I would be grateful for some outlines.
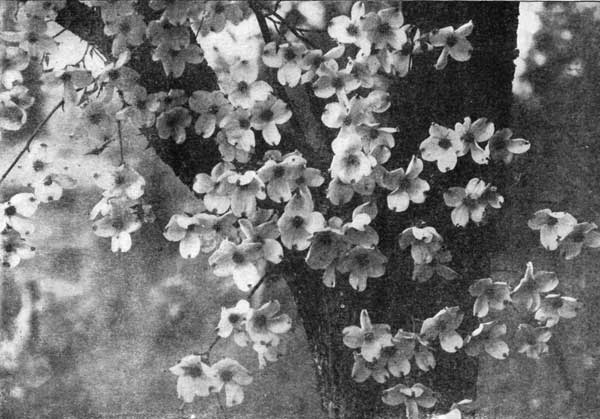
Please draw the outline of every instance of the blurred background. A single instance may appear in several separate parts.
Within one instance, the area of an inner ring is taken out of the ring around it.
[[[67,166],[80,183],[58,202],[41,206],[34,219],[37,229],[32,240],[38,249],[36,257],[4,273],[0,296],[1,328],[9,332],[21,307],[20,284],[35,280],[34,310],[23,351],[23,366],[17,374],[0,374],[0,412],[3,418],[190,418],[321,418],[309,351],[300,324],[293,331],[287,355],[261,371],[252,351],[240,350],[228,341],[217,343],[216,352],[219,356],[234,356],[254,373],[254,384],[246,388],[246,402],[222,414],[215,398],[201,399],[180,413],[175,388],[176,377],[166,370],[192,351],[204,351],[213,339],[221,305],[232,306],[241,295],[227,282],[209,275],[203,257],[188,261],[180,258],[175,244],[162,239],[162,229],[171,215],[195,205],[195,198],[135,133],[126,133],[126,160],[137,168],[148,182],[146,196],[157,216],[154,228],[147,225],[133,236],[133,249],[126,254],[112,254],[109,241],[92,235],[89,211],[101,197],[101,190],[93,185],[92,174],[118,162],[118,149],[108,148],[101,156],[83,155],[94,147],[70,136],[77,124],[59,112],[53,117],[39,141],[49,143],[56,158]],[[526,262],[558,272],[565,292],[581,299],[585,307],[574,321],[560,323],[548,356],[537,362],[517,357],[501,362],[482,356],[478,388],[482,418],[600,418],[600,336],[599,285],[600,259],[591,251],[570,262],[540,248],[537,233],[527,229],[526,221],[537,208],[569,211],[580,220],[600,222],[600,140],[600,88],[600,5],[593,3],[521,3],[517,68],[514,83],[513,132],[533,143],[530,152],[516,161],[503,212],[509,245],[504,252],[494,256],[492,277],[514,283],[522,274]],[[84,52],[86,45],[64,32],[59,39],[69,50],[68,56],[56,56],[50,65],[59,68]],[[19,149],[22,139],[5,137],[0,144],[0,170],[7,166]],[[18,186],[27,174],[25,168],[16,170],[0,190],[0,202],[24,188]],[[285,311],[294,312],[293,304],[283,285],[275,284],[264,298],[279,298]],[[57,91],[48,91],[43,107],[48,110],[59,100]]]

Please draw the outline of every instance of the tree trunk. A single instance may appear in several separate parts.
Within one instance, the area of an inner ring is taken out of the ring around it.
[[[343,345],[341,331],[346,325],[357,324],[360,309],[368,309],[374,323],[390,323],[394,329],[413,330],[409,315],[423,319],[450,305],[460,305],[468,315],[472,302],[466,291],[471,282],[489,274],[489,255],[501,241],[493,219],[484,226],[458,229],[451,226],[449,209],[443,204],[442,193],[448,186],[463,186],[473,177],[480,177],[502,189],[504,181],[502,168],[494,165],[487,167],[476,166],[464,158],[453,172],[442,175],[435,170],[428,170],[431,189],[426,205],[412,205],[407,212],[399,214],[382,211],[377,227],[380,237],[380,248],[389,257],[388,272],[384,278],[369,281],[366,291],[359,293],[352,290],[345,279],[339,279],[337,287],[332,290],[321,285],[320,273],[307,268],[301,255],[288,252],[285,262],[289,272],[288,284],[295,298],[314,358],[323,408],[330,418],[371,418],[387,411],[380,401],[381,391],[386,387],[370,381],[359,385],[351,379],[352,351]],[[475,27],[470,39],[475,49],[471,61],[464,63],[451,62],[444,71],[434,71],[435,56],[416,57],[413,69],[406,78],[395,81],[391,90],[392,104],[386,124],[401,128],[389,167],[405,167],[421,141],[426,138],[429,125],[434,122],[450,127],[467,116],[474,118],[484,116],[494,121],[497,128],[507,127],[510,119],[518,11],[518,3],[472,2],[408,2],[403,5],[406,22],[417,24],[424,31],[449,25],[458,26],[472,19]],[[437,228],[445,239],[454,257],[453,268],[462,274],[461,278],[451,283],[436,281],[417,285],[411,280],[412,264],[407,252],[400,251],[396,244],[399,232],[421,220]],[[473,395],[477,371],[476,361],[459,355],[450,356],[437,352],[438,367],[432,372],[417,379],[442,394],[441,406]],[[170,165],[183,182],[190,185],[196,172],[209,172],[218,159],[215,146],[207,149],[204,140],[192,137],[181,146],[167,141],[152,141],[156,136],[149,130],[148,135],[160,158]],[[141,82],[151,91],[170,88],[183,88],[187,91],[216,88],[214,74],[204,66],[200,72],[187,68],[182,79],[168,81],[169,85],[160,84],[160,80],[168,80],[161,73],[160,65],[151,61],[149,50],[137,51],[129,65],[143,74]],[[69,0],[56,21],[107,52],[111,50],[103,34],[99,14],[73,0]],[[466,319],[465,329],[473,330],[474,319]],[[293,101],[303,99],[286,89]],[[393,408],[396,418],[401,408]],[[302,121],[298,126],[307,129]]]

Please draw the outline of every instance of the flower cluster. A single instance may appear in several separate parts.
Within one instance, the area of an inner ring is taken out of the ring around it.
[[[542,246],[548,250],[554,250],[559,249],[564,258],[568,260],[575,258],[580,254],[584,247],[596,248],[600,247],[600,232],[596,224],[592,222],[585,222],[579,223],[571,214],[564,212],[554,212],[549,209],[543,209],[535,212],[532,219],[528,220],[528,225],[531,229],[540,231],[540,239]]]
[[[252,377],[247,369],[241,365],[238,361],[230,358],[224,358],[209,366],[202,357],[198,355],[188,355],[180,360],[176,365],[170,368],[171,372],[178,376],[177,381],[177,392],[179,397],[186,403],[192,403],[196,397],[206,397],[213,393],[220,393],[223,389],[225,393],[226,406],[230,407],[243,403],[244,395],[243,387],[252,383]]]
[[[280,314],[280,303],[276,300],[270,301],[255,309],[251,308],[249,303],[245,300],[240,300],[234,307],[222,308],[220,319],[217,329],[218,336],[222,338],[233,336],[234,341],[237,345],[245,347],[252,343],[253,350],[258,354],[259,368],[264,368],[267,361],[275,362],[279,356],[279,346],[282,341],[281,337],[291,329],[292,323],[291,318],[286,314]]]
[[[145,180],[136,170],[124,164],[118,167],[99,173],[94,174],[94,179],[98,187],[103,189],[102,199],[95,205],[90,214],[90,219],[94,220],[93,231],[98,237],[111,237],[111,251],[116,252],[128,252],[132,245],[131,234],[139,230],[143,223],[155,221],[151,210],[151,206],[143,203],[142,198],[145,187]]]
[[[12,196],[8,201],[0,203],[0,257],[2,266],[12,268],[18,265],[22,259],[28,259],[34,256],[35,248],[29,245],[26,241],[24,237],[29,237],[36,227],[30,219],[36,211],[40,201],[31,193],[19,193]]]

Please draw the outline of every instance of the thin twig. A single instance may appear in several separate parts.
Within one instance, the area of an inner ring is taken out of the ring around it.
[[[307,44],[313,49],[317,48],[316,44],[315,44],[309,39],[301,33],[300,32],[298,28],[288,23],[285,19],[285,18],[280,15],[277,12],[273,11],[270,14],[279,20],[279,23],[287,27],[289,31],[293,33],[296,37],[303,41]]]
[[[10,165],[5,171],[0,178],[0,185],[16,165],[25,153],[29,151],[30,146],[33,141],[44,126],[52,116],[64,103],[64,98],[61,101],[57,103],[47,116],[42,120],[34,130],[26,142],[24,146],[15,158]]]
[[[52,38],[56,38],[62,34],[63,33],[67,31],[67,28],[64,28],[52,36]]]
[[[219,393],[216,393],[215,395],[218,402],[219,407],[222,414],[225,419],[228,419],[228,416],[224,406],[223,406],[220,396],[219,398]]]
[[[122,165],[125,163],[124,154],[123,140],[122,135],[121,126],[121,122],[119,119],[117,122],[117,127],[119,143],[120,155],[120,165]]]

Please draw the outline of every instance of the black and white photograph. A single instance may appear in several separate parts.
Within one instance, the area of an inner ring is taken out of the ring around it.
[[[600,419],[600,36],[600,2],[435,1],[147,0],[0,0],[0,419]]]

